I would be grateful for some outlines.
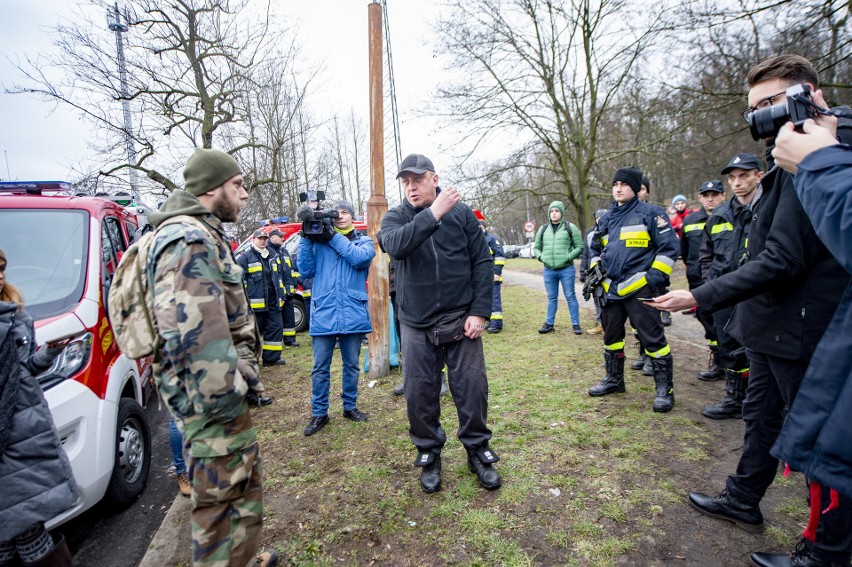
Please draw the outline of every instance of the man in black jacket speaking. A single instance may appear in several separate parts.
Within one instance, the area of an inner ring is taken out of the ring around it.
[[[675,291],[657,298],[654,307],[675,311],[697,305],[713,310],[737,304],[728,326],[732,336],[746,346],[750,367],[750,378],[743,406],[744,443],[736,474],[728,476],[725,490],[715,497],[691,492],[688,505],[703,514],[732,522],[750,532],[763,530],[763,519],[759,504],[777,472],[778,460],[769,453],[783,425],[785,409],[792,406],[813,352],[833,316],[851,278],[820,241],[795,192],[793,176],[774,166],[767,152],[768,170],[752,203],[752,219],[745,261],[739,268],[690,292]],[[819,509],[825,510],[812,537],[804,538],[792,555],[752,554],[751,564],[760,567],[802,566],[823,567],[849,564],[852,547],[852,515],[847,501],[831,508],[827,490]],[[815,68],[807,59],[796,55],[781,55],[760,63],[749,71],[748,113],[785,102],[787,87],[807,83],[818,106],[825,107]],[[775,146],[773,138],[765,140],[768,147]]]
[[[492,464],[499,460],[488,444],[492,434],[486,424],[488,391],[481,337],[491,312],[493,271],[490,251],[478,221],[471,208],[460,201],[459,193],[451,187],[441,191],[432,161],[418,153],[404,158],[397,177],[401,178],[406,200],[384,216],[381,227],[383,248],[395,261],[395,277],[401,329],[401,349],[404,354],[403,373],[411,439],[419,452],[414,466],[422,467],[421,486],[427,494],[439,490],[441,483],[441,451],[446,441],[446,435],[440,423],[441,368],[446,364],[449,384],[458,413],[459,422],[458,437],[467,451],[469,467],[484,488],[497,489],[501,479]]]

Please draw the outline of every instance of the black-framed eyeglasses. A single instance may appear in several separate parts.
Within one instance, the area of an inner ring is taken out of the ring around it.
[[[748,124],[750,115],[757,110],[771,106],[773,99],[781,95],[786,94],[786,90],[780,92],[760,100],[755,106],[747,108],[741,112],[742,117]]]

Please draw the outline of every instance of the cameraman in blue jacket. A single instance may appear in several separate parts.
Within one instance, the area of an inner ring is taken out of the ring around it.
[[[330,367],[335,341],[339,340],[343,366],[342,375],[343,416],[353,421],[366,421],[369,417],[357,408],[359,362],[362,335],[372,331],[369,313],[366,285],[370,263],[376,254],[372,238],[358,235],[353,225],[354,209],[350,203],[342,200],[334,203],[330,209],[338,212],[336,220],[324,219],[322,233],[317,235],[302,235],[298,245],[299,270],[303,278],[313,278],[309,333],[312,338],[314,361],[312,372],[312,416],[303,434],[310,436],[322,429],[329,421],[328,415],[330,380]]]

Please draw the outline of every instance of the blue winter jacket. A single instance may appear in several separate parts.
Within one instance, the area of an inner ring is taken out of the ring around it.
[[[351,240],[342,234],[336,233],[328,243],[316,243],[305,237],[300,238],[298,249],[299,271],[303,278],[313,278],[309,335],[314,336],[361,333],[368,333],[372,331],[368,307],[368,299],[366,285],[370,263],[375,256],[374,240],[365,236],[356,236]]]
[[[814,351],[812,359],[781,433],[771,451],[773,455],[822,484],[852,498],[852,389],[852,287],[847,287],[831,323]],[[811,153],[799,165],[795,180],[795,188],[818,236],[842,266],[852,275],[852,146],[837,145]]]
[[[607,276],[603,283],[608,299],[619,300],[627,298],[647,285],[659,293],[668,284],[670,274],[679,254],[679,241],[667,217],[661,212],[659,207],[642,202],[635,198],[620,206],[614,202],[609,212],[600,219],[598,226],[598,237],[593,239],[590,267],[601,261]]]

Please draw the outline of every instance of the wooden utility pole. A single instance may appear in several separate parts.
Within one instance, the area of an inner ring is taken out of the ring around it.
[[[382,219],[387,210],[387,201],[385,196],[383,92],[382,5],[375,0],[368,6],[369,61],[370,142],[370,180],[371,194],[367,204],[368,232],[375,240],[375,236],[380,229]],[[368,283],[369,293],[369,307],[373,330],[368,336],[369,344],[370,378],[388,376],[389,369],[389,258],[375,242],[377,254],[370,267]]]

